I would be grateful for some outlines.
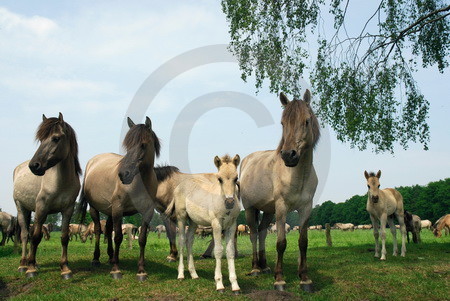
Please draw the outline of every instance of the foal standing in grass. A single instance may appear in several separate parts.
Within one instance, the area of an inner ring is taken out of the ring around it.
[[[393,255],[397,257],[398,250],[396,236],[396,228],[394,222],[394,215],[396,216],[399,223],[402,236],[402,243],[401,256],[405,257],[406,251],[406,247],[405,243],[406,237],[406,227],[404,221],[403,196],[398,191],[392,188],[379,189],[380,185],[379,179],[381,176],[381,170],[376,175],[372,171],[369,175],[365,170],[364,175],[367,180],[368,196],[366,208],[370,215],[374,230],[375,244],[375,257],[379,257],[379,244],[378,240],[379,236],[379,229],[381,226],[381,235],[382,247],[380,260],[386,260],[386,250],[385,246],[386,232],[386,222],[388,222],[393,238]]]
[[[240,162],[239,154],[232,158],[227,155],[221,158],[215,156],[214,163],[218,169],[217,173],[196,174],[190,175],[184,173],[183,180],[173,191],[173,198],[166,211],[167,215],[173,218],[175,214],[179,230],[179,256],[178,279],[184,279],[183,253],[185,244],[187,249],[188,269],[193,280],[198,278],[194,264],[192,250],[194,235],[198,225],[205,226],[212,226],[215,245],[214,252],[216,263],[215,273],[216,289],[220,292],[224,291],[221,268],[221,262],[223,249],[222,242],[222,230],[225,230],[226,250],[226,255],[228,263],[229,277],[232,287],[232,291],[239,295],[240,289],[235,271],[234,258],[235,254],[234,245],[236,221],[240,211],[238,188],[238,178],[237,167]],[[189,221],[189,227],[187,233],[185,227]]]

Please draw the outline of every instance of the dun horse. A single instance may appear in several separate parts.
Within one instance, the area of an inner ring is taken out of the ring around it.
[[[396,228],[394,222],[394,215],[396,216],[399,223],[402,236],[402,241],[401,256],[405,257],[406,251],[406,247],[405,243],[406,239],[406,228],[404,219],[403,196],[396,190],[391,188],[381,189],[379,179],[381,176],[381,170],[376,174],[365,171],[364,174],[367,180],[368,194],[366,208],[369,213],[373,225],[375,242],[375,257],[379,257],[379,230],[381,227],[381,235],[382,247],[380,260],[386,260],[386,250],[385,246],[386,232],[386,222],[388,222],[393,238],[393,255],[397,257],[398,250],[396,236]]]
[[[9,238],[13,238],[15,230],[16,218],[13,216],[5,212],[0,212],[0,230],[2,233],[2,239],[0,243],[0,246],[3,246],[8,242]]]
[[[58,118],[47,118],[43,115],[43,120],[36,133],[36,139],[40,141],[40,145],[32,159],[21,164],[14,169],[14,199],[18,213],[18,221],[21,229],[22,255],[20,262],[19,271],[26,272],[27,277],[33,277],[37,275],[36,262],[36,254],[38,246],[42,238],[42,226],[49,214],[62,212],[61,234],[62,254],[60,266],[62,278],[67,279],[72,277],[72,273],[68,266],[67,249],[69,238],[69,224],[74,208],[75,201],[80,188],[79,176],[81,172],[78,156],[78,147],[75,133],[71,126],[63,120],[63,115],[60,113]],[[31,244],[28,258],[26,257],[31,211],[35,211],[34,230],[31,236]]]
[[[109,216],[106,226],[106,235],[108,239],[108,254],[112,265],[111,276],[115,279],[121,278],[122,274],[119,268],[119,250],[123,239],[122,228],[122,217],[141,213],[142,219],[141,231],[139,235],[140,255],[138,263],[137,280],[144,281],[147,277],[144,267],[144,256],[147,237],[147,230],[155,209],[154,203],[157,187],[157,179],[153,168],[155,156],[159,156],[160,148],[159,139],[153,131],[150,120],[147,116],[145,123],[137,125],[128,117],[128,124],[130,128],[124,140],[123,145],[127,152],[125,156],[111,153],[98,155],[91,159],[87,164],[81,199],[82,214],[85,214],[87,202],[90,206],[90,212],[95,225],[95,232],[96,240],[93,264],[98,266],[100,253],[99,247],[100,229],[100,220],[99,211]],[[112,229],[115,233],[114,239],[115,249],[112,248]]]
[[[241,158],[237,155],[232,159],[228,155],[221,158],[215,157],[214,162],[218,170],[218,173],[183,175],[184,180],[180,182],[173,192],[173,198],[166,211],[167,216],[176,217],[179,230],[179,256],[178,279],[184,279],[184,271],[183,254],[185,244],[187,249],[188,269],[193,280],[198,278],[193,261],[192,249],[195,232],[198,226],[212,226],[214,241],[214,253],[216,261],[215,276],[216,287],[217,291],[224,292],[221,268],[221,262],[223,249],[222,242],[222,230],[225,230],[226,254],[232,291],[237,295],[240,291],[235,271],[234,258],[235,253],[234,244],[236,225],[236,220],[240,210],[238,191],[238,179],[237,168]],[[186,225],[189,221],[189,227],[186,235]]]
[[[241,166],[241,196],[246,215],[247,223],[250,228],[250,238],[253,246],[252,275],[269,272],[266,260],[265,243],[268,227],[275,214],[276,219],[277,241],[276,245],[277,253],[277,260],[275,270],[275,280],[274,287],[279,290],[284,290],[285,284],[283,277],[283,257],[286,247],[286,216],[289,212],[297,210],[299,214],[300,232],[299,244],[300,258],[298,267],[301,287],[307,291],[312,291],[312,282],[307,275],[306,257],[308,241],[307,235],[308,223],[312,208],[312,203],[318,181],[313,164],[313,150],[318,141],[320,134],[319,124],[310,106],[311,94],[307,89],[302,100],[289,101],[283,93],[280,94],[280,101],[285,108],[282,117],[283,134],[277,150],[255,152],[243,159]],[[263,211],[263,218],[259,221],[259,211]],[[259,251],[257,244],[259,239]]]
[[[450,230],[450,214],[447,214],[439,219],[435,224],[434,226],[433,233],[436,237],[441,237],[442,235],[442,229],[445,229],[446,231]]]

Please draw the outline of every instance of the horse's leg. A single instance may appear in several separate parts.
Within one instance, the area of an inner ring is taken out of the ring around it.
[[[267,266],[267,261],[266,257],[265,244],[267,235],[268,227],[272,220],[274,215],[273,214],[263,213],[263,216],[261,221],[258,227],[258,234],[259,250],[258,255],[259,259],[258,264],[260,268],[262,273],[270,273],[271,271],[270,267]]]
[[[62,255],[60,265],[61,271],[61,275],[62,279],[68,279],[72,278],[72,273],[68,266],[68,260],[67,251],[69,240],[69,224],[74,210],[74,206],[72,205],[64,211],[62,212],[61,235]]]
[[[207,248],[203,254],[200,257],[204,259],[208,258],[212,258],[212,253],[214,249],[214,238],[212,238]],[[203,235],[201,238],[204,239]]]
[[[109,259],[109,263],[113,263],[112,262],[114,251],[112,238],[113,226],[112,217],[110,216],[108,216],[105,226],[105,233],[103,234],[107,241],[107,252]]]
[[[371,223],[372,221],[374,240],[375,238],[375,252],[374,257],[378,258],[379,256],[380,258],[379,251],[379,226],[378,219],[374,216],[370,215]]]
[[[138,281],[143,281],[147,279],[147,274],[145,270],[145,249],[147,241],[147,231],[154,212],[153,208],[147,212],[144,213],[146,214],[142,214],[141,232],[139,235],[140,257],[139,256],[138,267],[138,272],[136,276]]]
[[[393,256],[397,256],[398,252],[398,246],[396,236],[396,229],[393,217],[391,216],[390,215],[387,219],[393,239]]]
[[[258,264],[259,263],[257,246],[258,232],[258,227],[257,220],[259,212],[259,211],[252,207],[245,209],[246,219],[248,225],[250,229],[250,240],[252,244],[252,252],[253,256],[252,261],[252,269],[250,273],[251,276],[255,276],[260,274],[261,270]]]
[[[236,228],[236,223],[233,223],[230,228],[229,228],[225,230],[226,252],[228,266],[229,274],[229,280],[231,284],[233,293],[235,294],[239,294],[240,292],[240,288],[237,281],[237,278],[235,270],[235,250]]]
[[[277,240],[276,248],[277,250],[277,259],[274,274],[275,279],[274,288],[280,291],[284,291],[286,283],[283,278],[283,258],[287,243],[286,240],[286,232],[285,234],[286,229],[285,224],[286,226],[286,215],[287,213],[285,205],[283,201],[276,202],[276,218]]]
[[[168,262],[175,262],[177,258],[178,254],[178,251],[176,245],[176,224],[169,219],[163,217],[163,221],[165,226],[166,226],[166,234],[169,241],[170,247],[170,253],[167,257]]]
[[[179,280],[183,280],[184,278],[184,267],[183,256],[185,244],[186,235],[185,232],[185,217],[177,217],[178,231],[179,256],[178,275],[177,279]]]
[[[22,251],[20,263],[18,270],[20,272],[26,272],[28,263],[27,260],[27,248],[29,229],[30,220],[31,216],[31,212],[24,209],[19,206],[17,206],[18,214],[18,221],[20,230],[20,234],[22,246]],[[16,230],[19,232],[19,229]]]
[[[214,254],[216,261],[215,274],[214,278],[216,283],[216,290],[220,292],[224,292],[225,289],[223,283],[223,279],[221,269],[221,261],[223,253],[222,238],[222,228],[219,221],[217,219],[213,219],[211,223],[212,228],[213,232],[213,236],[215,244],[214,247]]]
[[[191,219],[190,223],[186,236],[186,247],[187,251],[188,269],[192,279],[198,279],[199,277],[195,269],[195,268],[192,249],[194,240],[194,235],[197,228],[197,224],[195,224]]]
[[[386,248],[385,244],[386,238],[386,230],[387,214],[385,213],[383,213],[380,218],[380,222],[381,240],[382,247],[381,250],[381,256],[380,260],[386,260]]]
[[[99,266],[100,264],[99,257],[100,259],[100,218],[98,210],[97,210],[92,207],[91,206],[89,211],[92,219],[94,223],[95,244],[95,248],[92,263],[91,261],[92,266]],[[92,234],[91,236],[91,244],[92,242]]]
[[[114,252],[112,262],[113,267],[110,273],[113,279],[118,279],[122,278],[122,274],[119,268],[119,260],[120,246],[123,240],[122,227],[122,221],[123,215],[122,208],[116,205],[118,207],[113,206],[112,216],[113,224],[113,229],[115,233],[114,236]]]
[[[308,225],[310,216],[312,209],[312,201],[310,206],[303,208],[299,213],[299,231],[300,233],[298,241],[300,256],[298,270],[300,281],[300,285],[301,289],[307,292],[313,292],[313,283],[309,278],[307,274],[307,258],[308,236]]]
[[[36,209],[34,221],[34,230],[31,237],[30,249],[28,259],[28,268],[26,274],[27,277],[33,277],[37,275],[36,262],[36,255],[38,246],[42,239],[43,235],[42,226],[45,221],[47,214],[43,209],[43,203],[36,203]],[[40,199],[39,195],[37,198]]]
[[[406,253],[406,226],[404,222],[404,214],[403,207],[402,209],[397,211],[396,216],[399,222],[401,234],[402,236],[402,241],[401,256],[404,257],[405,257]]]

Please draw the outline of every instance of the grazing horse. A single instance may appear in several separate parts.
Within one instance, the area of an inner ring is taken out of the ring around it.
[[[367,181],[368,193],[366,208],[370,215],[374,230],[375,246],[375,257],[379,257],[379,244],[378,240],[379,236],[379,229],[381,226],[381,235],[382,247],[380,260],[386,260],[386,250],[385,246],[386,232],[386,222],[388,222],[393,238],[393,256],[397,256],[397,251],[396,228],[394,222],[394,215],[396,216],[399,223],[402,236],[402,241],[401,256],[404,257],[406,253],[406,247],[405,243],[406,239],[406,229],[404,220],[403,197],[398,191],[392,188],[380,189],[380,184],[379,180],[381,176],[381,170],[376,174],[372,172],[370,174],[365,171],[364,175]]]
[[[277,260],[274,273],[275,279],[274,288],[280,290],[284,290],[286,284],[283,278],[283,257],[286,247],[286,217],[289,212],[297,210],[299,214],[300,237],[298,242],[300,253],[298,272],[300,279],[301,288],[307,291],[312,291],[312,282],[307,275],[307,252],[308,240],[307,236],[308,224],[312,208],[312,203],[318,182],[313,163],[313,150],[319,139],[320,133],[319,124],[310,106],[311,96],[310,90],[306,90],[302,100],[296,100],[290,101],[282,92],[279,99],[284,107],[281,122],[283,129],[282,137],[277,150],[255,152],[243,159],[240,172],[241,182],[241,197],[245,210],[247,223],[250,228],[250,237],[253,248],[253,255],[251,276],[271,271],[266,262],[265,242],[267,234],[267,229],[274,215],[276,219],[277,241],[276,245],[277,253]],[[263,211],[263,217],[259,222],[259,211]],[[259,252],[257,245],[259,239]]]
[[[76,240],[77,240],[79,236],[81,241],[82,234],[87,230],[87,226],[83,224],[69,224],[69,235],[71,242],[74,236]]]
[[[46,224],[42,225],[42,230],[43,236],[46,241],[50,240],[50,233],[46,225],[44,225]],[[34,224],[30,224],[29,231],[30,234],[34,233]]]
[[[81,240],[84,244],[87,240],[89,237],[92,244],[92,239],[95,234],[95,226],[94,222],[91,222],[81,234],[80,237]],[[106,231],[106,220],[100,220],[100,234],[104,234],[105,235],[104,242],[107,242]]]
[[[448,214],[442,217],[435,223],[433,233],[436,237],[441,237],[442,235],[442,229],[444,229],[446,230],[446,234],[450,228],[450,214]]]
[[[166,233],[166,227],[163,225],[158,225],[157,227],[156,225],[155,231],[156,231],[158,235],[158,239],[160,239],[161,233]]]
[[[350,223],[337,223],[333,226],[336,227],[338,229],[343,230],[341,231],[346,231],[351,230],[351,232],[354,228],[354,224]]]
[[[249,229],[248,225],[240,224],[239,226],[238,224],[237,231],[239,236],[245,235],[249,234]]]
[[[236,226],[236,221],[240,211],[237,182],[238,178],[237,168],[241,158],[237,155],[232,158],[227,155],[221,158],[215,156],[214,163],[219,172],[204,174],[184,175],[184,180],[173,190],[173,198],[166,211],[166,215],[176,218],[179,230],[179,256],[178,279],[184,279],[184,272],[183,253],[185,244],[187,249],[188,269],[193,280],[198,278],[194,264],[192,250],[194,235],[198,225],[205,226],[212,226],[214,241],[214,253],[216,261],[215,276],[216,290],[220,292],[224,291],[221,268],[221,262],[223,249],[222,242],[222,230],[225,230],[226,254],[232,291],[237,295],[240,291],[235,271],[234,258],[235,254],[234,245]],[[189,221],[187,235],[185,226]]]
[[[407,234],[407,238],[408,244],[410,241],[409,236],[409,232],[411,232],[413,237],[413,242],[416,243],[420,243],[421,241],[420,235],[421,227],[421,221],[420,217],[409,212],[405,210],[404,213],[404,218]]]
[[[429,220],[421,220],[421,229],[425,228],[430,229],[431,229],[432,225],[431,221]]]
[[[62,254],[60,266],[62,278],[67,279],[72,277],[72,273],[68,266],[67,249],[69,238],[69,224],[74,208],[76,198],[80,189],[80,179],[81,170],[78,158],[78,147],[75,133],[71,126],[63,120],[63,116],[60,112],[58,118],[47,118],[43,114],[43,120],[36,133],[36,139],[40,141],[40,145],[32,159],[17,166],[14,171],[14,191],[13,195],[18,213],[18,221],[21,229],[22,255],[19,268],[20,273],[26,271],[27,278],[37,276],[36,261],[36,254],[38,246],[42,238],[42,226],[49,214],[62,212],[61,234]],[[34,230],[31,234],[31,243],[28,258],[26,258],[31,211],[35,212],[34,221],[35,225]]]
[[[8,239],[13,237],[15,230],[15,226],[16,218],[13,216],[5,212],[0,212],[0,230],[2,233],[2,239],[0,243],[0,246],[4,246]]]
[[[144,267],[145,246],[147,241],[147,230],[155,209],[154,203],[157,187],[157,179],[153,168],[155,156],[159,156],[160,148],[159,139],[153,131],[150,119],[146,117],[145,124],[136,124],[128,117],[129,130],[122,144],[127,152],[125,156],[111,153],[98,155],[91,159],[87,164],[81,199],[82,217],[86,212],[86,207],[89,202],[91,215],[95,225],[95,232],[96,240],[94,256],[92,261],[93,265],[98,265],[100,253],[99,245],[100,231],[100,224],[99,211],[109,216],[106,225],[106,235],[108,239],[108,254],[112,265],[111,276],[115,279],[121,278],[122,274],[119,268],[119,250],[123,239],[122,228],[122,217],[140,213],[142,217],[141,231],[139,235],[140,255],[138,263],[137,280],[144,281],[147,277]],[[115,248],[112,247],[112,229],[115,233],[114,240]]]

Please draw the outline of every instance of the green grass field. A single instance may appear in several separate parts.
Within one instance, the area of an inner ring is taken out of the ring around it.
[[[122,280],[114,280],[110,278],[105,244],[101,243],[102,253],[101,259],[102,265],[96,268],[91,267],[93,244],[73,241],[69,245],[69,263],[74,275],[73,279],[65,281],[60,279],[59,262],[61,251],[58,233],[52,233],[51,240],[42,242],[38,250],[39,276],[33,279],[26,279],[24,275],[17,272],[20,255],[14,254],[12,244],[0,248],[0,299],[23,300],[229,300],[410,300],[450,300],[450,237],[435,238],[429,230],[422,231],[422,244],[407,244],[407,253],[406,258],[392,256],[392,243],[390,231],[387,235],[387,261],[382,262],[373,257],[373,237],[372,230],[357,230],[353,232],[344,232],[332,230],[333,247],[327,247],[325,241],[325,232],[309,231],[309,245],[308,256],[309,275],[314,283],[316,292],[312,294],[305,293],[299,290],[299,281],[297,277],[298,239],[298,231],[287,234],[288,244],[285,255],[284,268],[287,291],[283,293],[273,291],[273,276],[268,274],[257,277],[246,276],[251,267],[251,245],[248,236],[238,238],[238,247],[241,256],[236,260],[236,269],[242,294],[236,297],[231,292],[225,259],[223,263],[224,282],[227,292],[221,295],[215,291],[214,274],[215,260],[199,260],[197,256],[204,251],[210,239],[196,239],[194,247],[197,271],[201,279],[192,280],[186,270],[184,281],[177,281],[177,263],[168,263],[165,258],[168,252],[168,240],[164,238],[158,239],[155,233],[150,233],[146,251],[148,280],[140,284],[135,279],[137,268],[138,244],[135,240],[133,250],[128,250],[126,241],[122,244],[121,255],[121,268],[124,275]],[[276,256],[275,244],[276,234],[269,234],[267,244],[269,266],[273,268]]]

